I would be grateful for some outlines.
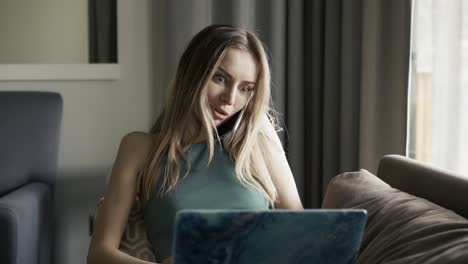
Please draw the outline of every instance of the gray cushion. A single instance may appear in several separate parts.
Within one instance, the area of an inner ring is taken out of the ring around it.
[[[468,263],[468,220],[453,212],[426,200],[395,189],[365,170],[357,172],[345,173],[334,177],[328,185],[322,208],[362,208],[368,210],[368,219],[359,257],[357,263]]]

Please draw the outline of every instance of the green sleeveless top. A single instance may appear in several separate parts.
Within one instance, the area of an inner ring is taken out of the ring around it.
[[[270,208],[268,200],[259,192],[252,188],[243,186],[236,177],[234,163],[227,152],[219,144],[215,144],[213,160],[208,168],[207,166],[209,151],[208,144],[206,141],[194,144],[189,147],[187,154],[191,166],[188,175],[184,177],[187,170],[187,165],[182,157],[180,163],[180,173],[181,179],[174,190],[161,197],[157,194],[161,184],[157,184],[153,190],[144,212],[144,221],[149,241],[151,242],[157,262],[171,255],[171,253],[176,212],[182,209],[246,209],[265,210]]]

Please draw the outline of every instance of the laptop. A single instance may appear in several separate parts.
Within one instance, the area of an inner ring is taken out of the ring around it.
[[[182,210],[177,213],[174,234],[174,241],[172,247],[173,264],[246,264],[251,263],[260,264],[282,263],[286,264],[331,263],[336,264],[347,263],[354,263],[358,254],[367,218],[367,212],[362,209],[306,209],[302,211],[280,210],[251,211],[247,210]]]

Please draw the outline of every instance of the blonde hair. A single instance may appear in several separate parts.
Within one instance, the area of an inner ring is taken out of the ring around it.
[[[186,152],[190,145],[197,136],[197,128],[201,128],[202,133],[207,139],[209,150],[209,164],[213,158],[215,140],[220,139],[209,108],[207,98],[207,83],[228,49],[238,49],[250,52],[257,61],[258,75],[254,92],[239,118],[237,129],[227,137],[223,137],[223,145],[235,163],[235,172],[241,184],[252,187],[264,195],[273,207],[277,197],[277,192],[267,169],[265,159],[265,154],[266,145],[271,143],[264,131],[264,124],[263,119],[268,116],[271,122],[275,123],[270,114],[270,102],[271,98],[270,83],[270,71],[267,57],[262,43],[254,33],[235,27],[223,25],[213,25],[207,27],[198,33],[191,41],[181,58],[173,81],[171,85],[171,92],[164,108],[150,132],[155,135],[155,142],[152,148],[146,164],[141,173],[141,187],[140,198],[145,208],[156,183],[156,176],[161,175],[158,179],[161,187],[157,195],[161,196],[174,189],[180,178],[179,161],[181,157],[187,160]]]

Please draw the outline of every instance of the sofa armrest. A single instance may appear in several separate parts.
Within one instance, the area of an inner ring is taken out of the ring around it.
[[[8,264],[12,263],[16,263],[16,251],[17,251],[16,247],[17,243],[16,230],[18,230],[17,226],[17,222],[15,213],[9,208],[2,206],[0,197],[0,233],[2,234],[2,238],[0,241],[0,262]]]
[[[51,214],[53,213],[51,204],[52,198],[52,191],[48,184],[34,182],[27,184],[16,190],[7,194],[0,198],[0,234],[2,234],[0,241],[0,263],[13,263],[17,264],[26,263],[44,263],[44,261],[50,262],[51,238]]]
[[[466,199],[468,191],[468,177],[412,159],[397,155],[389,155],[382,158],[379,164],[377,176],[394,188],[428,200],[441,206],[451,210],[468,219],[468,207],[466,203]]]

